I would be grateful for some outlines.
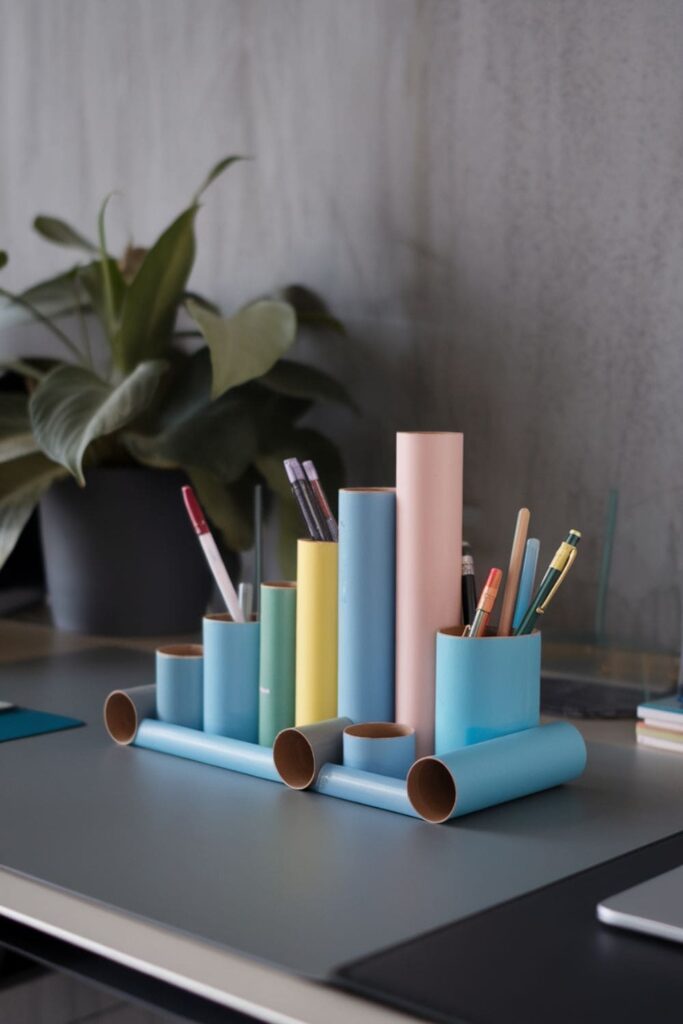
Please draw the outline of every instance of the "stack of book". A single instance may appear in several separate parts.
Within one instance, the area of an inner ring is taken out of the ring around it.
[[[638,744],[676,752],[683,753],[683,699],[679,699],[679,695],[675,694],[668,697],[640,704],[637,709],[638,720],[636,728],[636,736]]]

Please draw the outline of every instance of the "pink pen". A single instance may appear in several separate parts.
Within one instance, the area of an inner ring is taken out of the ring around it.
[[[182,486],[182,493],[185,506],[204,553],[209,566],[230,615],[234,622],[245,623],[245,618],[239,603],[235,589],[207,524],[203,511],[191,486]]]

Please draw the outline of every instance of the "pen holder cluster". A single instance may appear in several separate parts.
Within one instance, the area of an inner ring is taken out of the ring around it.
[[[243,623],[234,622],[227,613],[206,615],[203,620],[204,662],[204,711],[203,726],[206,733],[228,737],[256,744],[259,730],[259,666],[260,624],[254,620]]]
[[[541,634],[537,632],[522,636],[500,637],[490,635],[474,638],[462,636],[462,626],[437,632],[436,649],[436,684],[435,751],[437,755],[537,726],[540,715]]]

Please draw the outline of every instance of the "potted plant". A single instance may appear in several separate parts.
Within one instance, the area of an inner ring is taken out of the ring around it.
[[[280,460],[289,454],[314,458],[334,491],[343,472],[339,455],[329,440],[299,422],[317,401],[350,402],[342,386],[322,371],[284,357],[302,329],[344,331],[314,292],[292,285],[272,297],[257,299],[230,316],[187,287],[195,256],[195,221],[205,189],[240,157],[229,157],[216,164],[188,205],[148,250],[129,247],[120,261],[108,252],[105,229],[106,199],[98,216],[98,242],[90,241],[56,217],[38,216],[33,227],[48,241],[81,250],[86,258],[59,275],[17,295],[0,287],[5,316],[33,318],[59,343],[60,356],[52,359],[25,357],[0,363],[26,380],[25,393],[0,393],[0,566],[7,558],[34,508],[39,504],[49,593],[57,626],[91,632],[149,634],[195,630],[209,594],[209,578],[182,508],[179,488],[189,477],[225,549],[236,553],[252,545],[252,502],[255,483],[263,482],[280,504],[281,547],[290,572],[296,515]],[[99,323],[104,342],[95,349],[92,328]],[[7,263],[7,254],[0,251],[0,268]]]

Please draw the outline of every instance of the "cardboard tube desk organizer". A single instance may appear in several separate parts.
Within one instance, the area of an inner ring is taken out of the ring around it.
[[[461,604],[463,435],[458,433],[398,433],[397,437],[396,478],[396,720],[415,727],[418,756],[433,754],[434,748],[435,680],[435,634],[446,624],[459,621]]]
[[[242,623],[234,622],[227,613],[206,615],[203,620],[204,664],[204,731],[256,744],[258,740],[259,700],[259,622],[253,621]]]
[[[586,761],[586,747],[580,732],[571,724],[560,722],[528,729],[465,747],[442,755],[426,757],[416,761],[408,773],[407,792],[412,805],[419,815],[429,822],[439,823],[568,782],[582,774]]]
[[[387,488],[348,488],[339,491],[339,614],[338,715],[348,717],[354,722],[390,722],[394,720],[395,614],[395,535],[396,501],[395,490]]]
[[[294,725],[295,698],[296,588],[296,584],[291,582],[262,583],[260,590],[260,648],[259,671],[259,744],[271,747],[276,736],[281,730]]]
[[[418,816],[408,799],[405,780],[351,768],[340,764],[343,749],[342,738],[345,728],[351,725],[349,719],[339,718],[309,726],[284,730],[277,736],[273,749],[273,759],[282,781],[292,789],[310,789],[321,794],[414,817]]]
[[[305,540],[298,540],[297,555],[296,662],[296,691],[295,724],[301,726],[332,719],[337,713],[337,664],[338,546],[336,542]]]
[[[155,685],[150,685],[125,691],[115,691],[107,697],[104,708],[105,725],[110,736],[120,745],[131,745],[192,760],[198,762],[277,782],[281,781],[273,762],[272,749],[247,742],[205,733],[201,731],[159,721],[153,718],[156,706]]]
[[[539,725],[540,711],[541,634],[537,632],[522,636],[462,638],[463,626],[438,631],[436,642],[436,680],[435,751],[436,755]]]
[[[203,650],[200,644],[175,644],[158,648],[156,652],[156,717],[161,721],[201,731],[203,723]]]

